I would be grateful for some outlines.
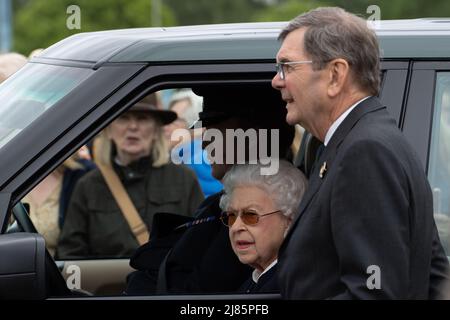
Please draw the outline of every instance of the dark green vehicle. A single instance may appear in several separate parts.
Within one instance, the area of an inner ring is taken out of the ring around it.
[[[206,87],[237,84],[241,87],[259,85],[262,90],[271,90],[270,83],[275,73],[275,56],[280,44],[276,39],[285,22],[193,26],[184,27],[120,30],[80,34],[68,38],[48,48],[0,86],[0,196],[0,298],[29,298],[36,299],[80,297],[80,290],[72,290],[73,276],[81,275],[78,289],[88,292],[83,299],[94,299],[89,293],[95,296],[113,295],[125,299],[134,298],[119,296],[125,285],[125,276],[133,270],[129,267],[129,257],[106,259],[67,261],[54,261],[46,249],[43,237],[38,234],[21,203],[25,195],[68,157],[89,141],[112,121],[142,98],[153,92],[176,88]],[[449,255],[450,249],[450,177],[450,143],[450,20],[419,19],[417,20],[381,21],[375,27],[382,47],[382,84],[380,97],[420,157],[433,189],[435,216],[442,242]],[[249,296],[204,295],[194,299],[253,298]],[[141,297],[141,299],[173,299],[186,297],[154,297]],[[15,229],[10,227],[12,214],[17,222]],[[264,295],[257,298],[277,298],[277,296]]]

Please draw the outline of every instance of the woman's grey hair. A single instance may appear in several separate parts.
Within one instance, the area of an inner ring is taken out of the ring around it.
[[[355,82],[359,84],[363,90],[367,90],[370,95],[377,95],[379,91],[380,81],[380,68],[379,64],[380,54],[380,50],[375,32],[369,28],[365,20],[340,8],[334,7],[325,7],[312,10],[296,17],[282,30],[279,36],[279,40],[284,40],[289,33],[300,28],[306,28],[304,36],[304,46],[305,52],[313,62],[313,67],[317,69],[323,69],[328,61],[338,58],[342,58],[348,62],[355,78]]]
[[[187,89],[183,89],[173,94],[169,103],[169,110],[172,110],[173,105],[178,102],[184,100],[188,100],[190,104],[190,107],[186,109],[180,117],[186,122],[188,128],[199,118],[198,115],[202,110],[202,104],[203,98],[194,94],[193,90]]]
[[[307,186],[307,179],[301,171],[289,162],[284,160],[280,160],[278,173],[271,175],[261,175],[261,171],[262,165],[258,164],[252,164],[234,165],[226,174],[223,179],[224,193],[220,200],[220,208],[225,211],[228,207],[233,192],[236,187],[243,186],[257,187],[267,192],[278,209],[287,217],[294,218],[299,205]]]

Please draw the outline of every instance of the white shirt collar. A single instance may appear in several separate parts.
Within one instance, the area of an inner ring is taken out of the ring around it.
[[[261,272],[260,272],[256,269],[253,271],[252,276],[252,280],[256,283],[257,283],[260,277],[274,266],[276,265],[277,261],[277,259],[273,261],[266,269]]]
[[[352,110],[359,104],[370,97],[371,96],[368,96],[358,101],[349,108],[335,120],[328,130],[325,137],[324,142],[324,144],[326,147],[335,132],[340,125]]]

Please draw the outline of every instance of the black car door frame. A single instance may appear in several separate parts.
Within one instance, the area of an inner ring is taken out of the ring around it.
[[[0,217],[3,222],[3,232],[6,225],[7,211],[33,187],[80,147],[101,131],[107,125],[126,109],[150,92],[169,87],[189,87],[196,84],[209,84],[269,82],[275,74],[274,61],[246,62],[240,62],[191,64],[151,65],[144,69],[142,64],[104,64],[97,71],[95,87],[90,81],[82,85],[52,108],[52,113],[46,112],[14,139],[15,144],[9,144],[0,150],[0,160],[4,155],[10,165],[4,167],[3,176],[0,172],[0,183],[4,181],[0,195]],[[401,117],[404,90],[407,77],[408,61],[382,61],[381,65],[384,75],[380,98],[387,105],[391,106],[394,117],[399,121]],[[17,168],[18,163],[12,160],[19,157],[32,158],[28,163],[22,164],[22,168]],[[47,137],[47,139],[35,139],[35,137]],[[5,203],[9,203],[9,207],[5,209]],[[8,180],[8,173],[13,176]],[[22,148],[17,148],[17,143]]]
[[[274,62],[251,63],[237,62],[238,63],[167,65],[150,66],[144,69],[142,64],[104,64],[96,72],[95,86],[91,81],[82,84],[21,132],[9,143],[0,150],[0,164],[3,169],[0,173],[0,182],[1,186],[0,199],[0,217],[2,224],[2,234],[6,229],[10,209],[40,181],[80,147],[96,135],[121,113],[150,92],[169,87],[180,87],[206,83],[250,83],[270,81],[274,73]],[[63,61],[58,63],[64,65]]]
[[[407,99],[405,114],[403,122],[403,131],[407,139],[416,150],[422,162],[425,172],[428,172],[428,168],[434,109],[436,81],[437,72],[450,72],[450,61],[415,61],[412,65],[412,70],[411,77]]]
[[[381,101],[388,109],[391,114],[400,126],[403,114],[404,98],[407,85],[408,72],[410,63],[407,61],[399,61],[392,60],[388,61],[382,61],[380,66],[383,74],[379,97]]]

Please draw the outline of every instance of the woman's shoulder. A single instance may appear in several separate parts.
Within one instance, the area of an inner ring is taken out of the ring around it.
[[[81,177],[80,177],[77,183],[78,184],[85,184],[83,185],[90,184],[88,185],[92,184],[99,183],[103,182],[103,178],[99,169],[98,168],[94,168],[84,173],[85,174]]]

